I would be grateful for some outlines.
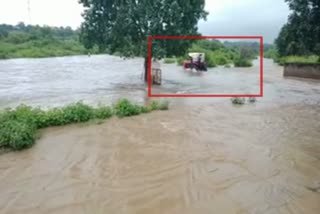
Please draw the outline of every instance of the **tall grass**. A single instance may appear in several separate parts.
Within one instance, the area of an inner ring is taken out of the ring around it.
[[[320,62],[320,57],[318,56],[314,56],[314,55],[312,56],[291,56],[283,57],[275,59],[275,61],[281,65],[283,65],[287,63],[292,63],[309,64],[319,64]]]
[[[185,60],[185,58],[183,57],[178,57],[177,60],[177,64],[181,66],[181,64],[182,66]]]
[[[251,67],[253,65],[250,59],[247,59],[239,58],[235,60],[234,63],[235,67]]]
[[[165,58],[164,61],[165,64],[171,64],[176,63],[176,59],[174,58]]]
[[[80,102],[60,108],[56,108],[45,111],[39,108],[34,108],[25,105],[21,105],[14,109],[6,109],[0,112],[0,148],[8,148],[14,150],[20,150],[31,147],[35,142],[37,134],[37,130],[43,128],[54,126],[59,126],[76,123],[86,122],[92,120],[100,120],[109,118],[115,115],[121,118],[150,112],[156,110],[166,110],[170,107],[168,102],[162,102],[154,101],[148,106],[140,106],[133,103],[126,99],[121,99],[113,107],[103,106],[97,107],[95,108]]]

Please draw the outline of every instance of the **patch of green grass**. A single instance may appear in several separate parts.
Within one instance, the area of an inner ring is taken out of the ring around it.
[[[288,57],[283,57],[275,59],[275,61],[281,65],[283,65],[289,63],[309,64],[319,64],[320,62],[320,57],[316,56],[286,56]]]
[[[38,136],[37,129],[53,126],[60,126],[75,123],[81,123],[91,121],[94,123],[99,124],[105,119],[112,117],[114,114],[121,118],[150,112],[154,110],[166,110],[170,107],[167,101],[163,102],[155,101],[149,106],[140,106],[131,102],[127,99],[122,99],[117,102],[113,108],[106,106],[100,106],[95,108],[80,102],[74,103],[61,108],[54,108],[47,111],[44,111],[39,108],[34,108],[25,105],[21,105],[14,109],[6,109],[0,112],[0,149],[5,150],[9,149],[14,150],[20,150],[31,147],[35,142]]]
[[[171,64],[176,63],[176,59],[174,58],[165,58],[164,61],[165,64]]]

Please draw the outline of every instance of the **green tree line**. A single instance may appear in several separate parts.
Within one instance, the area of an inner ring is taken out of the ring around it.
[[[86,54],[90,52],[96,53],[98,51],[94,49],[88,50],[82,45],[79,40],[79,30],[74,30],[69,27],[57,27],[25,25],[22,21],[21,23],[14,25],[0,24],[0,58],[4,59],[9,58],[24,58],[51,57],[58,56],[75,55]]]
[[[320,0],[284,0],[288,3],[291,13],[288,18],[288,22],[283,26],[275,42],[275,46],[273,49],[265,50],[266,57],[273,58],[277,63],[284,64],[289,62],[310,63],[320,63]]]

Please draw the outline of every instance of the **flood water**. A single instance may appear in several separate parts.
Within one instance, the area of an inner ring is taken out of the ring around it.
[[[122,119],[113,118],[100,125],[86,124],[45,129],[41,131],[41,137],[33,148],[20,152],[13,152],[0,155],[0,213],[135,213],[140,214],[161,213],[255,213],[274,214],[279,213],[316,214],[320,212],[320,81],[286,78],[282,77],[282,67],[275,65],[269,60],[264,60],[264,98],[258,98],[256,103],[237,107],[232,106],[229,99],[205,98],[187,98],[171,99],[171,110],[164,112],[155,112],[140,116]],[[103,56],[36,59],[0,60],[0,104],[2,108],[24,103],[36,106],[49,107],[62,105],[80,100],[90,104],[111,103],[121,97],[127,97],[134,101],[143,103],[148,101],[145,88],[141,81],[142,59],[124,60],[115,57]],[[257,60],[252,68],[215,68],[200,76],[190,76],[174,65],[163,65],[163,85],[152,90],[157,93],[259,93],[259,65]]]

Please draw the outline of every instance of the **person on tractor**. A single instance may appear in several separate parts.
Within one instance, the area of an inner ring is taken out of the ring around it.
[[[202,54],[199,54],[197,61],[200,66],[202,59]]]
[[[193,63],[193,58],[194,57],[190,56],[190,67],[192,70],[194,66]]]

